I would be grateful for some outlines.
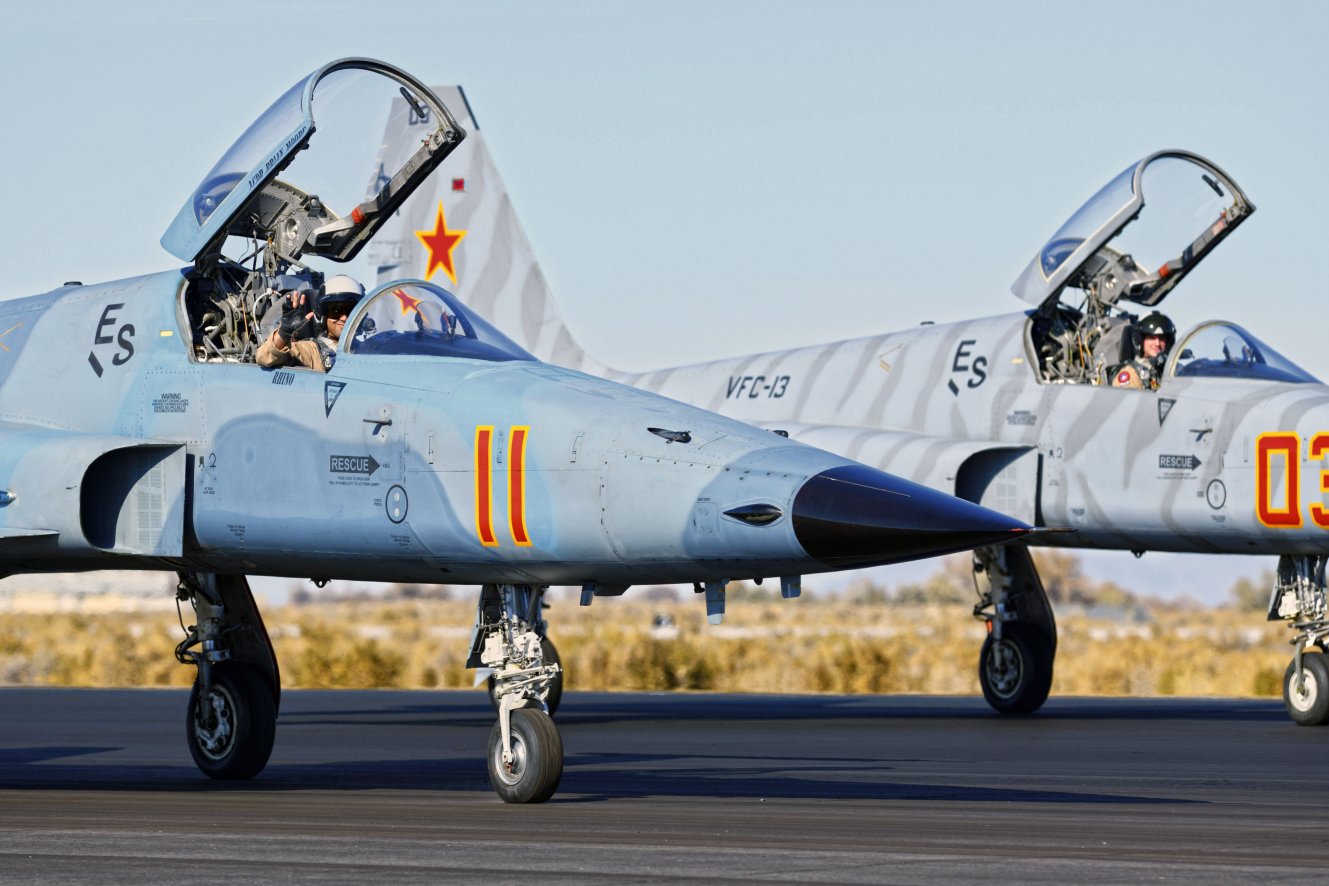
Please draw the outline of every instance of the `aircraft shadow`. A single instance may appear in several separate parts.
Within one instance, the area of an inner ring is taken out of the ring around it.
[[[1208,698],[1121,698],[1053,697],[1036,714],[1014,717],[995,713],[980,697],[952,696],[747,695],[699,693],[620,693],[567,691],[556,719],[580,724],[689,719],[734,721],[771,720],[955,719],[1000,723],[1028,723],[1046,720],[1195,720],[1289,722],[1280,700]],[[427,694],[442,698],[438,703],[396,704],[371,710],[349,707],[305,708],[283,707],[282,722],[345,724],[347,718],[376,725],[423,725],[433,721],[440,725],[489,727],[493,722],[493,712],[485,695],[468,691],[450,690]],[[396,714],[402,719],[388,719],[385,714]]]
[[[1049,789],[1047,778],[1033,777],[1038,789],[993,782],[988,771],[966,764],[947,772],[944,783],[922,771],[911,777],[907,770],[926,758],[912,749],[930,747],[928,735],[981,748],[990,736],[1008,734],[1022,757],[1065,743],[1061,731],[1072,721],[1103,722],[1094,732],[1110,732],[1112,722],[1145,737],[1172,733],[1171,723],[1267,723],[1279,730],[1314,738],[1288,721],[1280,702],[1224,699],[1052,699],[1043,710],[1029,717],[1003,717],[973,697],[626,694],[569,692],[557,716],[567,753],[563,783],[553,802],[588,802],[656,796],[685,797],[898,800],[1080,804],[1198,803],[1181,795],[1165,798],[1134,793]],[[273,761],[259,777],[245,782],[214,782],[197,773],[178,738],[176,693],[142,694],[126,699],[149,706],[154,745],[138,746],[142,723],[134,729],[135,740],[113,745],[119,721],[107,723],[94,740],[0,748],[0,790],[75,790],[185,793],[390,790],[395,791],[490,792],[482,748],[495,719],[485,694],[461,690],[438,692],[293,692],[284,700]],[[702,736],[734,739],[733,726],[743,730],[742,751],[717,754]],[[862,744],[860,736],[876,722],[888,731],[878,748]],[[761,736],[788,737],[792,729],[807,740],[765,742]],[[63,697],[76,705],[98,698],[93,692]],[[689,749],[673,748],[671,734],[687,737]],[[155,721],[169,714],[169,727],[156,737]],[[848,738],[832,729],[836,724],[850,724]]]
[[[772,799],[814,799],[1085,804],[1191,804],[1203,801],[1077,791],[1038,790],[958,784],[910,783],[867,779],[881,776],[883,760],[876,758],[824,761],[785,759],[725,766],[721,759],[696,756],[592,753],[569,756],[556,803],[583,803],[649,797],[686,797]],[[113,748],[50,747],[0,749],[0,790],[83,791],[119,791],[141,793],[242,793],[250,796],[301,791],[490,791],[483,760],[359,760],[347,763],[270,765],[258,778],[244,782],[212,781],[190,768],[175,766],[52,764],[48,760],[117,749]],[[712,759],[705,767],[677,765]]]

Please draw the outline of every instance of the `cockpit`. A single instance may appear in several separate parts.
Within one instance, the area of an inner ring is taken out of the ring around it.
[[[186,201],[162,238],[164,248],[192,265],[180,294],[180,318],[196,362],[253,362],[259,346],[280,313],[280,288],[275,281],[298,278],[317,288],[323,277],[343,273],[317,264],[350,262],[467,135],[444,104],[424,85],[400,69],[371,59],[345,59],[323,66],[290,88],[228,149]],[[416,282],[398,287],[421,305],[420,312],[399,307],[399,317],[389,321],[389,311],[357,312],[362,346],[399,354],[410,332],[418,352],[481,355],[493,360],[530,358],[490,327],[467,315],[451,296]],[[400,328],[402,322],[421,324],[410,330]]]
[[[530,360],[534,358],[480,317],[466,309],[452,294],[432,284],[416,281],[389,284],[370,296],[351,316],[345,336],[347,353],[358,354],[453,357],[493,361]]]
[[[1115,370],[1136,358],[1139,346],[1138,317],[1129,307],[1154,308],[1224,239],[1255,210],[1243,192],[1221,169],[1198,155],[1178,150],[1152,154],[1117,175],[1062,225],[1035,256],[1012,288],[1014,294],[1035,305],[1026,328],[1026,345],[1032,365],[1044,383],[1107,385]],[[1235,324],[1209,321],[1190,332],[1169,353],[1163,376],[1240,378],[1315,383],[1316,379]]]

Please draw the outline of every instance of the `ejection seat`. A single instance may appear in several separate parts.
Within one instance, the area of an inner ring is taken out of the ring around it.
[[[1136,355],[1135,337],[1132,333],[1133,322],[1126,316],[1117,315],[1104,318],[1102,324],[1105,329],[1093,347],[1093,365],[1102,369],[1098,377],[1098,383],[1109,383],[1116,367],[1132,361]]]

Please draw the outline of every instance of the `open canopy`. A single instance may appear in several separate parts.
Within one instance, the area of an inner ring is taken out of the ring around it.
[[[1012,286],[1013,293],[1036,306],[1058,297],[1066,287],[1080,289],[1104,306],[1124,299],[1146,306],[1154,306],[1255,208],[1240,189],[1221,169],[1198,155],[1182,151],[1160,151],[1132,165],[1103,187],[1051,237]]]
[[[163,247],[187,262],[222,254],[228,236],[269,244],[276,257],[294,261],[306,254],[349,262],[410,194],[466,136],[444,104],[424,85],[398,68],[370,59],[352,58],[331,62],[295,84],[255,121],[214,166],[186,202],[162,238]],[[409,146],[383,144],[384,131],[413,143]],[[393,113],[408,116],[407,125],[390,127],[386,124]],[[405,157],[404,161],[385,169],[385,158]]]

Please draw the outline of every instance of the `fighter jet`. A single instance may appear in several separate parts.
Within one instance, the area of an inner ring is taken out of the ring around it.
[[[1171,322],[1152,312],[1192,270],[1251,215],[1255,207],[1229,175],[1207,159],[1182,150],[1160,151],[1128,165],[1055,232],[1012,287],[1029,308],[1005,316],[935,325],[637,374],[615,371],[585,353],[564,323],[481,137],[476,134],[453,181],[465,187],[419,194],[377,248],[382,274],[423,267],[420,249],[436,218],[468,233],[455,259],[458,289],[473,308],[521,332],[520,344],[547,361],[591,372],[750,422],[1043,526],[1072,527],[1073,533],[1037,535],[1020,544],[978,548],[973,565],[979,592],[974,612],[989,628],[977,665],[982,693],[995,710],[1011,713],[1035,712],[1049,696],[1057,641],[1055,619],[1029,552],[1028,544],[1121,550],[1261,554],[1279,557],[1268,617],[1291,623],[1296,652],[1284,675],[1284,697],[1290,717],[1303,725],[1329,722],[1329,612],[1324,588],[1329,535],[1329,388],[1250,332],[1232,322],[1205,320],[1178,337]],[[1143,327],[1163,333],[1163,355],[1145,361]],[[1142,368],[1158,385],[1129,387]],[[492,269],[516,264],[526,271],[499,277]]]
[[[563,768],[562,742],[552,719],[563,680],[541,607],[549,585],[579,586],[583,606],[639,583],[695,583],[714,622],[722,618],[730,580],[776,578],[786,598],[799,595],[801,575],[919,557],[1012,539],[1030,528],[1024,523],[759,428],[610,381],[540,362],[447,289],[422,279],[396,279],[363,292],[356,280],[319,270],[321,263],[350,261],[469,137],[446,103],[414,77],[381,61],[347,58],[321,67],[286,91],[214,165],[171,223],[161,242],[185,267],[98,285],[67,283],[43,294],[0,302],[0,574],[151,568],[179,573],[178,596],[196,615],[175,656],[198,670],[185,717],[188,747],[201,772],[218,779],[248,778],[264,769],[273,746],[280,695],[279,667],[246,575],[479,585],[469,666],[491,668],[497,718],[486,752],[491,783],[506,802],[539,802],[555,793]],[[442,238],[431,257],[448,268],[456,241]],[[389,114],[401,116],[400,137],[379,140]],[[312,355],[308,365],[280,354]]]

